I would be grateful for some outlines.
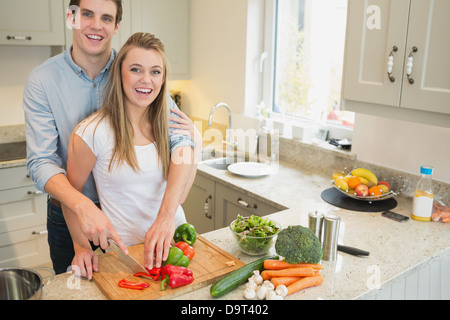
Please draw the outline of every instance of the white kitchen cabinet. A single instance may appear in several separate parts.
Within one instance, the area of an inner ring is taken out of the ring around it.
[[[113,36],[112,41],[112,48],[118,51],[128,39],[131,35],[131,0],[122,0],[122,5],[123,11],[122,20],[120,23],[118,32]],[[72,45],[73,41],[73,31],[65,27],[65,45],[67,49]],[[70,0],[64,0],[64,8],[67,8],[69,6]]]
[[[215,221],[214,209],[215,191],[215,182],[211,179],[207,178],[201,174],[197,174],[188,196],[182,206],[184,210],[187,221],[195,226],[197,233],[203,233],[211,231],[215,229],[214,225]]]
[[[450,254],[442,254],[440,258],[436,258],[408,270],[401,275],[383,284],[383,286],[372,293],[360,297],[360,299],[371,300],[446,300],[450,299],[450,276],[447,274],[450,269]]]
[[[0,0],[0,45],[37,45],[64,46],[65,39],[64,34],[65,25],[63,4],[63,0]]]
[[[342,98],[344,106],[347,110],[441,125],[450,127],[450,83],[449,79],[450,69],[450,43],[448,39],[450,31],[450,21],[447,16],[450,11],[450,1],[446,0],[423,1],[419,0],[349,0]],[[390,59],[393,64],[391,71],[388,75],[388,63]],[[413,65],[408,67],[408,62]]]
[[[177,80],[188,79],[190,76],[190,44],[191,40],[190,15],[190,0],[131,0],[132,18],[132,32],[146,32],[154,34],[163,42],[170,64],[170,80]]]
[[[46,229],[46,214],[47,210],[46,199],[46,195],[36,189],[33,182],[28,176],[25,166],[0,169],[0,267],[33,267],[50,263],[49,249],[48,247]]]

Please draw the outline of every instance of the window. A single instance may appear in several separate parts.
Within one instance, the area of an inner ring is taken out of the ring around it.
[[[347,7],[347,0],[275,0],[274,5],[275,13],[271,15],[274,20],[273,26],[274,59],[272,87],[272,113],[303,118],[318,122],[325,122],[352,127],[354,122],[354,113],[340,110],[340,98],[345,38]]]

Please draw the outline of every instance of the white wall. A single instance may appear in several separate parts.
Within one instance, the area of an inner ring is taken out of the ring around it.
[[[22,100],[25,83],[29,73],[37,66],[51,56],[51,47],[47,46],[26,47],[22,46],[12,46],[0,45],[0,125],[16,125],[24,123],[24,119],[22,107]]]
[[[355,152],[360,160],[396,169],[415,174],[419,174],[420,165],[432,165],[435,169],[433,176],[436,179],[450,184],[450,129],[446,128],[379,117],[368,115],[356,114],[355,121],[355,126],[353,134],[353,142],[352,151]]]
[[[191,19],[192,23],[191,27],[192,37],[191,67],[192,79],[183,86],[183,102],[185,109],[190,115],[204,119],[208,119],[211,108],[219,102],[226,102],[237,113],[243,113],[245,100],[246,41],[247,1],[241,0],[192,0],[191,9]],[[214,121],[227,124],[228,115],[225,109],[221,107],[214,115]]]

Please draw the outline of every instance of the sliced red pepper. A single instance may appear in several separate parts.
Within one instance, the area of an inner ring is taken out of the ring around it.
[[[149,284],[147,283],[140,283],[127,280],[125,278],[121,280],[118,282],[119,287],[133,289],[137,290],[141,290],[149,287]]]
[[[153,279],[155,281],[159,280],[160,274],[161,276],[162,267],[155,267],[151,269],[146,269],[148,273],[143,272],[139,272],[134,274],[135,277],[141,276]]]
[[[182,266],[166,265],[162,271],[162,275],[161,290],[165,290],[165,284],[168,283],[171,288],[175,288],[183,286],[191,283],[194,281],[193,274],[191,270]]]
[[[189,258],[191,261],[195,254],[195,249],[187,243],[183,241],[179,241],[174,245],[183,251],[183,254]]]

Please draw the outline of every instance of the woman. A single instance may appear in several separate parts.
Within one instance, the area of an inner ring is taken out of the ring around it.
[[[170,189],[166,187],[168,180],[178,178],[177,174],[186,174],[187,170],[172,170],[169,176],[169,165],[174,162],[186,166],[196,166],[191,146],[178,148],[170,155],[169,136],[169,121],[167,75],[167,60],[162,42],[149,33],[137,33],[131,36],[119,52],[111,70],[110,81],[104,105],[99,111],[85,120],[75,129],[70,146],[67,172],[69,180],[75,188],[82,189],[90,173],[94,176],[101,207],[124,242],[128,246],[144,242],[145,267],[153,268],[153,254],[156,254],[156,266],[160,266],[167,257],[171,239],[176,226],[186,221],[180,204],[184,201],[191,184],[186,188],[179,186]],[[97,259],[90,246],[89,242],[83,235],[74,221],[72,214],[68,214],[68,225],[74,240],[75,256],[72,264],[79,266],[81,275],[90,278],[92,270],[97,271]],[[182,121],[191,121],[181,113]]]

